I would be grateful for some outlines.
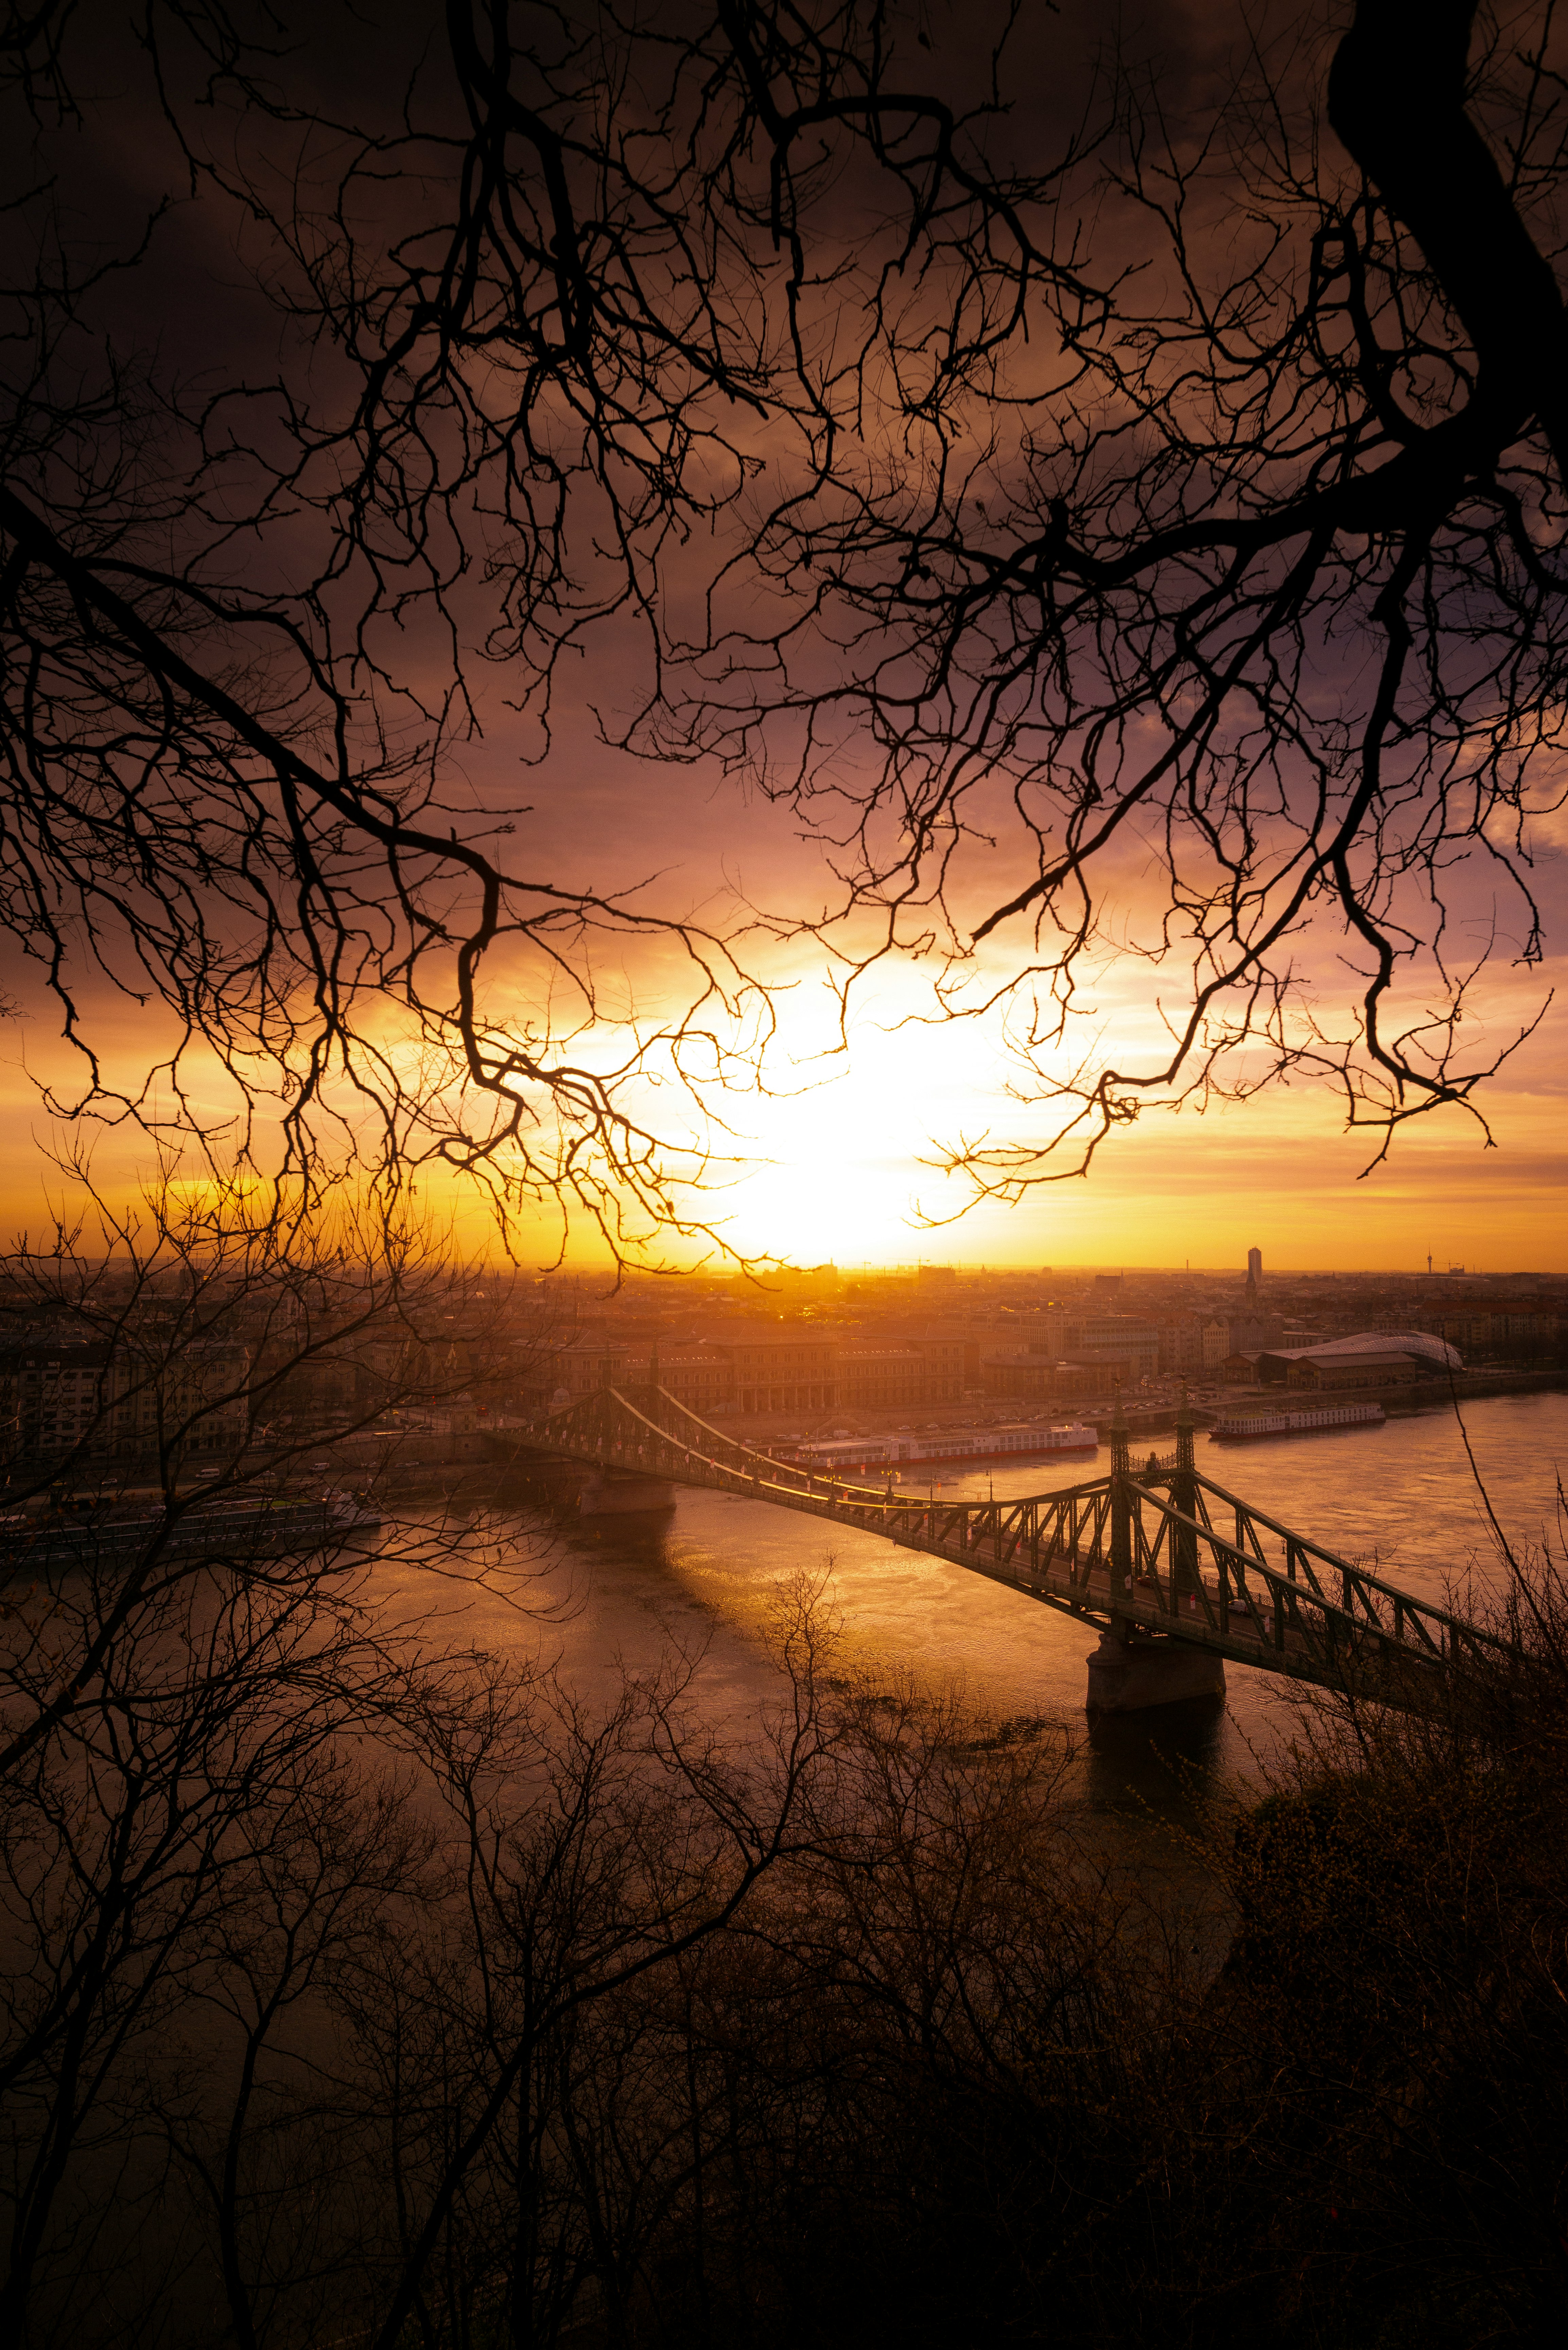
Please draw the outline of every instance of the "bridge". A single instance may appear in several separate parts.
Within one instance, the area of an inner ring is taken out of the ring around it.
[[[1197,1470],[1192,1417],[1184,1405],[1178,1416],[1176,1450],[1134,1471],[1127,1428],[1117,1406],[1110,1474],[1025,1499],[948,1499],[864,1484],[774,1458],[712,1429],[658,1385],[603,1388],[566,1407],[540,1414],[517,1431],[523,1450],[634,1477],[723,1491],[881,1535],[900,1547],[942,1558],[1100,1629],[1100,1648],[1089,1659],[1089,1710],[1132,1711],[1179,1698],[1222,1693],[1228,1659],[1317,1686],[1418,1707],[1454,1668],[1477,1666],[1503,1648],[1498,1638],[1295,1532]]]

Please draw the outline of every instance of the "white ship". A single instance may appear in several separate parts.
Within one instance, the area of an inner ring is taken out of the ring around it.
[[[1039,1423],[1014,1423],[988,1428],[954,1429],[913,1434],[842,1437],[796,1446],[792,1456],[799,1466],[834,1471],[954,1461],[1093,1452],[1098,1445],[1097,1432],[1093,1426],[1074,1422],[1049,1426]]]
[[[1237,1412],[1221,1415],[1210,1432],[1212,1440],[1222,1442],[1244,1441],[1282,1435],[1383,1425],[1386,1417],[1380,1403],[1363,1401],[1285,1407],[1276,1410]]]

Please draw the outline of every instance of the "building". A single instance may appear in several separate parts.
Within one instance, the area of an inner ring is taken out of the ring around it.
[[[8,1348],[0,1357],[0,1443],[8,1456],[19,1460],[47,1460],[73,1454],[140,1456],[172,1445],[187,1455],[229,1455],[242,1449],[249,1431],[249,1350],[236,1342],[212,1338],[182,1344],[167,1352],[145,1335],[112,1342],[34,1340]]]
[[[1132,1386],[1158,1371],[1167,1341],[1158,1326],[1139,1315],[1100,1312],[1069,1315],[1056,1309],[1045,1314],[1023,1347],[992,1347],[983,1353],[980,1367],[987,1394],[1033,1398],[1049,1402],[1087,1393],[1106,1394],[1116,1385]]]
[[[728,1364],[727,1380],[708,1370],[710,1409],[748,1414],[818,1413],[840,1409],[910,1410],[961,1399],[965,1387],[966,1347],[962,1331],[868,1333],[763,1324],[707,1340],[685,1358],[699,1377],[698,1364],[722,1356]],[[664,1367],[675,1358],[660,1351],[661,1382],[678,1393]]]
[[[340,1352],[328,1347],[297,1360],[265,1365],[255,1382],[258,1417],[285,1415],[327,1423],[354,1416],[369,1383],[365,1364],[345,1350]],[[438,1384],[438,1374],[431,1372],[429,1384]]]
[[[1279,1348],[1286,1344],[1285,1327],[1281,1320],[1257,1313],[1231,1318],[1223,1325],[1226,1354]]]
[[[732,1367],[733,1409],[742,1413],[807,1412],[833,1409],[836,1403],[836,1345],[832,1336],[800,1325],[781,1326],[763,1324],[716,1342],[729,1350]]]
[[[577,1340],[556,1349],[542,1369],[541,1381],[558,1401],[574,1402],[600,1388],[629,1384],[634,1376],[631,1367],[634,1358],[628,1347],[591,1340]]]
[[[967,1385],[979,1384],[967,1377],[968,1350],[963,1332],[957,1330],[940,1330],[930,1334],[899,1335],[896,1343],[918,1351],[926,1367],[923,1402],[931,1404],[961,1401]]]
[[[1185,1377],[1201,1373],[1206,1367],[1204,1349],[1205,1324],[1201,1315],[1189,1312],[1165,1320],[1157,1325],[1158,1342],[1158,1370],[1162,1375]]]
[[[1063,1318],[1057,1350],[1065,1360],[1104,1364],[1107,1375],[1132,1380],[1158,1373],[1162,1340],[1158,1327],[1140,1315],[1099,1313]]]
[[[1462,1370],[1464,1362],[1456,1348],[1433,1333],[1404,1332],[1363,1332],[1300,1348],[1262,1349],[1251,1358],[1258,1384],[1291,1386],[1322,1391],[1345,1388],[1403,1386]]]
[[[836,1408],[848,1409],[921,1409],[931,1399],[929,1367],[924,1356],[914,1347],[857,1345],[838,1347],[835,1369]]]
[[[1500,1357],[1529,1357],[1556,1349],[1562,1337],[1559,1315],[1532,1299],[1511,1298],[1444,1307],[1431,1317],[1431,1331],[1465,1352]]]
[[[759,1324],[720,1336],[657,1349],[658,1380],[678,1401],[704,1419],[731,1412],[743,1415],[817,1414],[840,1409],[912,1409],[961,1399],[964,1383],[964,1339],[958,1333],[876,1340],[867,1336],[814,1330],[807,1326]],[[638,1385],[648,1381],[656,1355],[653,1349],[582,1341],[558,1351],[549,1367],[554,1394],[563,1402],[574,1401],[603,1386]]]
[[[1204,1323],[1201,1333],[1201,1367],[1206,1374],[1220,1371],[1231,1351],[1229,1320],[1211,1316]]]
[[[1127,1375],[1128,1361],[1120,1365],[1097,1358],[1075,1361],[1034,1349],[993,1352],[984,1357],[981,1367],[986,1395],[1054,1404],[1077,1396],[1104,1393]]]
[[[1009,1347],[1015,1349],[1021,1338],[1028,1351],[1063,1358],[1116,1360],[1135,1365],[1137,1377],[1150,1375],[1158,1369],[1163,1343],[1161,1327],[1145,1315],[1097,1309],[1070,1310],[1054,1303],[1043,1313],[992,1323],[971,1334],[981,1341],[975,1355],[989,1354]]]
[[[734,1410],[734,1367],[728,1353],[721,1347],[700,1345],[659,1351],[657,1360],[659,1385],[687,1409],[705,1419]],[[634,1377],[646,1378],[651,1366],[638,1365]]]
[[[1378,1353],[1369,1352],[1343,1356],[1327,1353],[1305,1355],[1291,1361],[1285,1378],[1287,1387],[1322,1392],[1342,1389],[1381,1388],[1408,1387],[1431,1375],[1432,1367],[1428,1359],[1401,1352]]]
[[[210,1337],[186,1344],[167,1358],[140,1364],[123,1349],[117,1354],[112,1386],[114,1450],[144,1453],[176,1441],[185,1454],[233,1454],[243,1447],[250,1430],[250,1351],[235,1341]]]
[[[36,1340],[6,1349],[0,1360],[0,1440],[7,1456],[24,1461],[69,1452],[82,1447],[107,1451],[113,1442],[109,1409],[112,1388],[112,1349],[104,1343]]]

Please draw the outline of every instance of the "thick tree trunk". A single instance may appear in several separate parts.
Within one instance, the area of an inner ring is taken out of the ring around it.
[[[1353,26],[1337,48],[1329,77],[1328,120],[1351,155],[1416,240],[1474,346],[1480,365],[1476,392],[1468,413],[1477,438],[1501,451],[1537,417],[1549,435],[1561,473],[1568,469],[1568,319],[1552,269],[1533,243],[1490,151],[1465,109],[1465,78],[1476,0],[1359,0]]]

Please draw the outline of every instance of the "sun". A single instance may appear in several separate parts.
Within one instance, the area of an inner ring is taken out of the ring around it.
[[[742,1122],[748,1131],[741,1149],[755,1150],[755,1163],[728,1188],[724,1207],[726,1238],[744,1250],[776,1255],[794,1263],[898,1262],[917,1254],[924,1224],[919,1210],[946,1205],[944,1180],[931,1164],[940,1138],[973,1122],[973,1042],[950,1031],[913,1025],[900,1029],[862,1029],[843,1056],[794,1067],[795,1085],[762,1098]]]

